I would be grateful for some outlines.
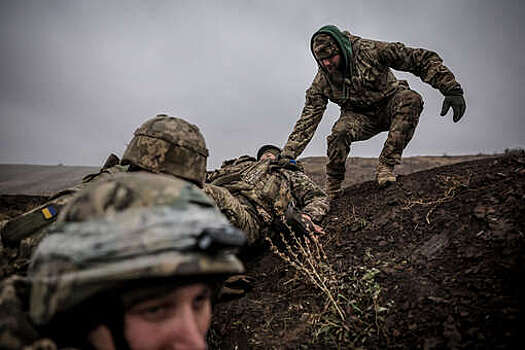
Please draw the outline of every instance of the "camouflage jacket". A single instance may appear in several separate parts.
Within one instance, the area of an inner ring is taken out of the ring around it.
[[[440,56],[435,52],[420,48],[410,48],[399,42],[391,43],[364,39],[344,32],[350,39],[353,51],[352,61],[353,72],[351,77],[343,80],[349,89],[349,96],[346,100],[341,93],[341,89],[333,86],[320,67],[311,85],[306,92],[306,101],[300,118],[296,123],[283,150],[283,155],[295,158],[302,153],[312,138],[325,110],[329,100],[339,105],[344,110],[363,112],[373,110],[401,89],[409,89],[408,83],[404,80],[399,80],[394,76],[392,69],[409,72],[419,77],[426,83],[439,90],[443,95],[452,94],[462,94],[463,90],[451,71],[444,65]]]
[[[53,350],[57,349],[56,344],[51,340],[40,336],[36,328],[32,323],[28,315],[29,301],[29,284],[27,279],[15,275],[0,282],[0,349],[13,350],[23,349],[26,350]]]
[[[4,223],[0,229],[0,278],[4,278],[13,274],[18,274],[25,275],[30,256],[35,248],[45,235],[45,229],[54,223],[61,210],[71,199],[75,194],[89,185],[90,183],[106,179],[116,174],[128,171],[128,166],[117,165],[109,168],[102,168],[99,172],[85,176],[80,184],[56,193],[44,204],[26,213],[20,215]]]
[[[310,216],[314,222],[320,222],[326,214],[329,208],[327,197],[323,190],[318,186],[300,170],[287,169],[269,160],[256,161],[254,157],[243,156],[236,159],[224,162],[220,169],[208,173],[206,182],[227,188],[234,196],[250,203],[263,218],[266,223],[284,215],[288,206],[292,205],[295,209]]]

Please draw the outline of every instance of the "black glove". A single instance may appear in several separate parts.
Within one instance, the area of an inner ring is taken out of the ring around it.
[[[463,95],[447,95],[444,100],[441,112],[441,116],[445,116],[452,106],[453,112],[453,122],[457,122],[461,119],[465,112],[466,108],[466,104]]]

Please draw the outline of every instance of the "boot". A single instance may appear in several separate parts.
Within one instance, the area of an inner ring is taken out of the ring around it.
[[[376,180],[379,186],[383,187],[396,182],[396,177],[393,173],[394,166],[392,166],[379,162],[376,169]]]
[[[327,177],[326,184],[326,192],[330,201],[333,201],[336,197],[340,195],[342,191],[341,186],[342,180],[331,177]]]

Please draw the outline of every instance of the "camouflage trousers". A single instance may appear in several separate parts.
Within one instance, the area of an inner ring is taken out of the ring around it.
[[[340,185],[344,178],[346,166],[346,160],[350,151],[351,142],[366,140],[384,131],[388,131],[388,136],[378,161],[392,167],[400,162],[403,150],[411,139],[419,120],[423,107],[423,100],[417,92],[407,89],[398,92],[375,109],[360,113],[349,110],[342,109],[340,117],[333,126],[331,134],[327,138],[327,151],[328,161],[326,167],[327,183]]]
[[[233,195],[227,188],[209,184],[205,184],[203,190],[210,198],[214,200],[217,206],[233,225],[243,231],[246,235],[248,243],[251,245],[259,241],[262,237],[262,228],[263,226],[260,219],[253,212],[253,208],[250,208],[249,205]]]

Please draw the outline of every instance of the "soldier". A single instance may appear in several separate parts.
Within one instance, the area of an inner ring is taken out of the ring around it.
[[[380,156],[376,171],[376,182],[381,186],[397,181],[393,171],[395,165],[400,163],[402,152],[412,137],[423,107],[423,100],[418,93],[410,89],[406,81],[396,79],[391,69],[411,72],[441,92],[445,97],[441,113],[443,117],[452,106],[454,112],[453,121],[458,123],[466,109],[462,88],[450,70],[442,64],[442,59],[434,52],[419,48],[410,48],[400,43],[390,43],[364,39],[346,32],[342,32],[335,26],[329,25],[323,27],[312,36],[311,49],[318,66],[318,71],[311,86],[306,92],[306,101],[300,118],[296,123],[283,149],[283,157],[294,159],[300,155],[312,138],[325,110],[329,100],[339,105],[341,109],[341,116],[333,126],[331,135],[327,136],[327,149],[328,161],[326,166],[328,195],[333,198],[340,192],[345,173],[345,164],[352,142],[366,140],[383,131],[388,131],[388,136]]]
[[[232,253],[244,243],[244,235],[230,224],[201,191],[187,182],[171,177],[140,172],[135,174],[120,174],[107,181],[98,182],[77,195],[63,210],[57,223],[39,245],[32,258],[28,276],[30,290],[28,319],[24,313],[23,279],[12,277],[13,283],[2,290],[0,301],[0,344],[1,349],[36,349],[46,344],[48,349],[64,348],[125,349],[206,349],[205,337],[210,323],[212,301],[225,277],[243,272],[243,265]],[[6,306],[12,308],[10,313],[5,312]]]
[[[248,244],[252,246],[260,242],[275,229],[281,227],[285,220],[311,231],[321,233],[323,229],[319,225],[329,209],[326,194],[293,163],[284,166],[278,158],[281,151],[277,146],[267,145],[260,148],[257,154],[257,159],[249,156],[244,156],[224,162],[220,169],[208,173],[204,191],[215,201],[217,205],[233,224],[242,230],[247,234]]]
[[[54,222],[62,209],[72,197],[76,193],[86,187],[89,183],[106,179],[123,172],[132,172],[142,170],[158,174],[166,174],[189,181],[197,186],[202,187],[206,174],[206,164],[208,153],[203,136],[197,126],[193,125],[182,119],[165,115],[158,115],[144,123],[135,131],[134,136],[128,145],[120,162],[116,156],[111,155],[105,165],[98,173],[86,176],[81,184],[53,195],[47,203],[27,213],[21,215],[7,222],[0,232],[0,236],[4,249],[0,243],[0,262],[1,266],[0,275],[6,276],[15,273],[23,273],[26,268],[31,252],[41,239],[45,228]]]

